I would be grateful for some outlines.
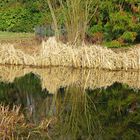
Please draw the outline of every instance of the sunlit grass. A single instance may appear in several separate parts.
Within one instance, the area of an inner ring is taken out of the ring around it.
[[[27,38],[34,37],[34,34],[32,33],[20,33],[8,32],[4,32],[0,31],[0,39],[18,39]]]

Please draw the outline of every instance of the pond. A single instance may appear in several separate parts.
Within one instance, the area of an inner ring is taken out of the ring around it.
[[[42,119],[47,118],[51,118],[53,121],[49,126],[47,131],[43,134],[39,134],[34,137],[29,138],[31,139],[44,140],[48,139],[57,140],[136,140],[140,139],[140,76],[139,72],[112,71],[94,70],[83,69],[79,70],[70,68],[50,68],[42,69],[38,68],[5,66],[0,66],[0,103],[12,106],[13,105],[21,105],[22,112],[25,116],[27,122],[34,124],[38,124]]]

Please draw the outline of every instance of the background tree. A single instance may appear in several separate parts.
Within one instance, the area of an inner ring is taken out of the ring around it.
[[[140,43],[140,4],[139,0],[114,0],[116,1],[108,0],[101,1],[99,0],[49,0],[52,7],[53,12],[56,18],[58,29],[54,28],[55,30],[59,30],[57,34],[62,34],[62,26],[64,29],[65,36],[70,43],[77,43],[82,42],[85,40],[91,43],[100,44],[105,45],[109,47],[115,47],[128,46],[132,44]],[[52,25],[54,22],[54,18],[52,18],[52,13],[50,10],[47,0],[0,0],[0,30],[3,31],[26,32],[33,32],[35,26],[42,26]]]

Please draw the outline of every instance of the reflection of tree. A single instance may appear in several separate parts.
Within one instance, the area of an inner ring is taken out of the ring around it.
[[[61,98],[61,96],[59,92],[58,92],[57,96],[58,95],[56,102],[57,110],[57,115],[56,115],[58,120],[56,125],[54,128],[55,133],[52,135],[60,139],[91,139],[95,138],[94,139],[102,135],[102,131],[99,119],[96,116],[96,108],[93,101],[89,98],[88,94],[85,93],[84,90],[78,87],[73,86],[65,89],[65,94],[64,98]]]
[[[21,100],[22,98],[22,103],[26,109],[26,111],[29,113],[25,113],[29,116],[28,117],[32,116],[33,121],[37,121],[38,116],[37,112],[41,110],[38,110],[39,105],[37,104],[42,101],[43,95],[41,92],[42,90],[41,86],[41,82],[39,78],[33,74],[32,73],[28,75],[26,75],[23,77],[15,79],[15,81],[14,82],[17,89],[19,93]]]
[[[56,125],[53,129],[55,133],[52,133],[54,138],[67,139],[94,139],[96,140],[103,139],[107,140],[112,139],[129,139],[131,140],[136,139],[140,139],[140,113],[139,108],[140,98],[139,91],[135,92],[127,86],[120,84],[116,83],[106,89],[99,89],[93,90],[87,89],[85,92],[80,88],[72,86],[66,89],[64,98],[62,98],[58,91],[56,102],[57,110],[57,117],[58,121]]]
[[[52,139],[81,139],[85,140],[86,139],[90,140],[94,139],[97,140],[101,139],[105,140],[116,139],[126,139],[131,140],[140,139],[140,90],[135,91],[127,86],[122,84],[116,83],[111,86],[106,88],[97,89],[93,90],[89,89],[84,90],[82,87],[74,84],[68,87],[61,87],[55,95],[48,94],[47,90],[42,91],[40,78],[31,73],[23,77],[15,79],[13,83],[8,83],[0,82],[0,101],[6,104],[22,104],[23,111],[24,111],[28,120],[32,122],[38,123],[42,119],[49,117],[53,117],[57,118],[55,124],[50,125],[49,133]]]
[[[115,139],[116,137],[119,139],[131,139],[129,140],[136,139],[140,139],[140,131],[138,131],[140,128],[140,124],[139,126],[140,120],[140,115],[139,106],[140,100],[139,90],[138,92],[134,92],[134,90],[128,88],[130,87],[116,83],[115,84],[105,90],[100,90],[100,92],[99,93],[99,89],[92,91],[88,91],[90,95],[90,98],[96,102],[96,106],[98,111],[97,117],[100,118],[100,121],[102,125],[104,132],[104,139],[108,140],[109,139]]]
[[[34,121],[32,122],[36,122],[42,117],[40,116],[44,117],[46,116],[45,112],[47,112],[44,107],[45,105],[46,107],[46,102],[45,102],[47,95],[48,92],[46,91],[42,91],[41,84],[41,82],[39,78],[33,74],[32,73],[27,75],[26,75],[23,77],[15,79],[13,83],[0,83],[0,101],[1,101],[6,104],[21,104],[24,109],[24,111],[26,115],[27,119]],[[51,100],[51,98],[48,98],[48,100]]]

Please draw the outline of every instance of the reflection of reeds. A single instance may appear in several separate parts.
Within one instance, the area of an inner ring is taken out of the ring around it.
[[[42,43],[42,47],[39,54],[29,55],[24,53],[20,50],[15,49],[12,45],[1,45],[0,62],[2,64],[10,64],[19,65],[19,64],[23,65],[44,66],[60,66],[71,67],[94,68],[105,69],[116,70],[125,69],[123,70],[132,69],[139,69],[140,65],[140,50],[139,48],[130,50],[126,52],[116,53],[110,49],[109,49],[94,45],[92,46],[85,46],[77,48],[72,46],[57,42],[53,36],[52,38],[48,39],[48,41]]]
[[[11,82],[17,77],[20,77],[25,75],[26,74],[31,72],[35,74],[40,77],[42,83],[42,87],[43,89],[46,88],[51,93],[56,93],[59,88],[61,87],[65,87],[71,85],[76,85],[85,89],[88,88],[94,89],[97,88],[106,88],[106,87],[111,85],[115,82],[118,82],[126,84],[133,88],[140,88],[140,76],[139,72],[134,72],[128,71],[130,72],[122,71],[112,71],[84,69],[72,69],[60,67],[56,67],[43,69],[40,69],[25,67],[24,68],[20,66],[16,67],[10,66],[12,67],[1,66],[0,69],[0,76],[2,81],[6,81]]]

